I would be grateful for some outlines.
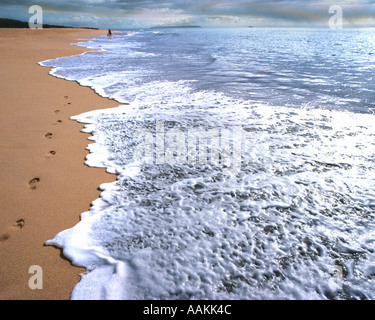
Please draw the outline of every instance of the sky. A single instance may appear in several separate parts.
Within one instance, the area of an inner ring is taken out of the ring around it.
[[[29,6],[38,5],[43,9],[43,23],[79,27],[90,27],[119,29],[151,27],[155,26],[198,25],[204,27],[311,27],[328,27],[330,18],[338,12],[336,11],[329,12],[329,8],[334,5],[338,6],[342,12],[343,22],[343,27],[375,27],[375,0],[344,0],[338,1],[324,0],[204,0],[69,0],[0,0],[0,17],[21,20],[27,22],[34,14],[29,12]]]

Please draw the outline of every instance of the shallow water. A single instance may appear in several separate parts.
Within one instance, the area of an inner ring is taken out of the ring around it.
[[[105,167],[110,172],[118,174],[118,182],[101,185],[103,192],[90,211],[82,214],[82,221],[73,228],[62,232],[46,243],[64,247],[64,252],[74,263],[90,270],[72,292],[75,299],[373,299],[375,268],[374,243],[375,239],[374,216],[375,205],[374,152],[375,118],[372,114],[374,85],[372,47],[375,32],[368,30],[345,30],[339,32],[328,30],[222,29],[181,30],[127,32],[110,40],[103,37],[92,40],[84,45],[104,50],[42,63],[47,66],[54,66],[53,75],[70,79],[91,87],[100,94],[131,104],[108,110],[99,110],[72,117],[86,124],[85,131],[93,134],[86,163],[91,166]]]

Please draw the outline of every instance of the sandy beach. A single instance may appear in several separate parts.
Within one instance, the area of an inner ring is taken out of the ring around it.
[[[89,168],[84,163],[87,153],[88,135],[80,132],[83,125],[69,119],[73,115],[99,108],[116,107],[119,103],[98,96],[90,88],[82,87],[74,82],[62,80],[49,75],[49,68],[41,67],[37,63],[44,60],[87,52],[86,48],[69,45],[79,40],[107,34],[105,30],[67,29],[44,29],[40,30],[20,29],[2,29],[0,33],[0,70],[1,74],[0,89],[1,98],[0,117],[1,189],[0,198],[1,207],[0,232],[0,299],[38,299],[43,300],[58,299],[67,300],[84,269],[73,266],[70,261],[64,258],[58,248],[44,245],[45,241],[51,239],[60,231],[70,228],[79,222],[80,214],[88,210],[92,201],[99,197],[100,193],[97,189],[101,183],[114,181],[117,177],[106,173],[104,169]],[[43,273],[43,289],[32,290],[29,286],[29,268],[34,265],[41,266]]]

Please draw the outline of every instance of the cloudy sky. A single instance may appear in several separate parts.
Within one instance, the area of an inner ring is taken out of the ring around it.
[[[118,29],[123,28],[133,28],[166,25],[199,25],[205,27],[246,27],[250,25],[255,26],[276,26],[299,27],[318,26],[327,27],[329,19],[334,14],[329,12],[329,8],[333,5],[338,5],[342,8],[344,27],[375,27],[375,0],[277,0],[72,0],[0,0],[0,17],[28,21],[33,14],[29,14],[29,6],[34,5],[42,6],[44,23],[74,26],[83,26]]]

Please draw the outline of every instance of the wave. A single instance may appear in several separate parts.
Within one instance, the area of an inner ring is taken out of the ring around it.
[[[72,228],[61,232],[45,244],[63,247],[63,252],[74,264],[88,269],[72,292],[73,299],[373,299],[374,258],[373,243],[375,239],[374,217],[375,199],[374,160],[374,143],[375,122],[373,116],[342,111],[332,111],[306,107],[294,108],[257,104],[212,90],[197,90],[193,81],[144,80],[148,73],[141,68],[80,78],[79,82],[106,96],[131,103],[113,109],[97,110],[72,117],[72,119],[86,124],[83,131],[92,134],[86,165],[106,168],[108,172],[119,175],[116,182],[101,185],[101,197],[93,202],[90,211],[82,213],[80,222]],[[91,53],[82,57],[92,64]]]

